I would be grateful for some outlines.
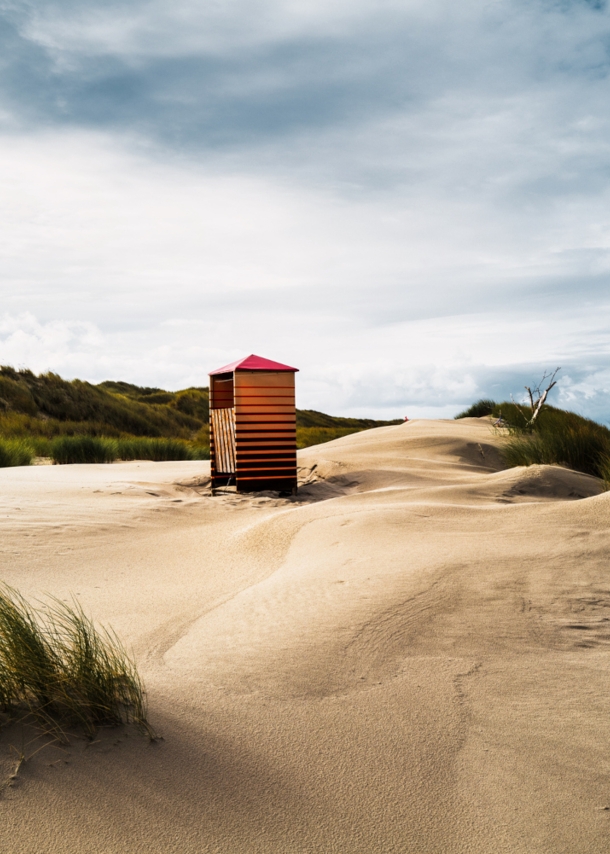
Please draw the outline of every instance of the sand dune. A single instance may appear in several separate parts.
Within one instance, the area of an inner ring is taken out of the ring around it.
[[[606,852],[610,835],[610,531],[610,496],[593,477],[550,466],[502,471],[497,436],[484,419],[420,421],[360,433],[300,452],[301,489],[298,497],[210,495],[207,463],[194,462],[0,469],[1,577],[30,597],[76,595],[95,620],[112,625],[134,651],[149,691],[151,719],[165,740],[152,746],[128,730],[103,732],[93,746],[77,739],[66,752],[50,745],[35,755],[0,797],[0,851],[8,853],[240,852],[341,852]],[[0,735],[0,772],[9,776],[12,744],[20,746],[21,733],[14,728]]]

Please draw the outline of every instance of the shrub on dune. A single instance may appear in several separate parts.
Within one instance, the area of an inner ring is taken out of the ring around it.
[[[92,737],[100,725],[115,725],[132,722],[154,739],[154,734],[147,721],[145,694],[135,666],[114,633],[104,630],[99,632],[77,603],[71,606],[58,602],[42,611],[33,609],[17,591],[5,586],[0,589],[0,709],[9,721],[32,714],[46,731],[65,741],[65,730],[76,727]]]

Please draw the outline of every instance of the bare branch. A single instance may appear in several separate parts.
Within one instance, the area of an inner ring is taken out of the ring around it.
[[[549,393],[556,384],[555,377],[561,368],[557,367],[552,373],[545,371],[541,380],[532,393],[530,387],[525,387],[528,392],[530,399],[532,413],[530,418],[525,427],[532,427],[537,419],[542,409],[546,402]],[[550,381],[546,388],[542,391],[543,384],[548,380]]]

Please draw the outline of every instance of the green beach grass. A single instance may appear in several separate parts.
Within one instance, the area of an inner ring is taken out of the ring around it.
[[[71,606],[53,599],[48,606],[35,609],[15,590],[7,586],[0,586],[0,717],[7,723],[33,718],[44,731],[65,742],[69,730],[78,730],[92,739],[100,726],[132,723],[154,740],[155,735],[147,720],[146,695],[135,665],[114,633],[105,629],[98,630],[76,601]]]
[[[492,420],[502,418],[507,438],[500,450],[506,464],[510,467],[538,464],[559,465],[600,478],[610,486],[610,428],[572,412],[547,405],[542,410],[533,427],[526,426],[532,410],[527,406],[519,406],[512,402],[497,403],[491,400],[480,400],[455,418],[491,416]]]
[[[193,387],[174,392],[152,387],[140,387],[126,382],[108,381],[95,385],[78,380],[68,381],[53,373],[36,375],[27,369],[17,370],[8,366],[0,366],[0,466],[28,465],[34,457],[47,457],[58,463],[98,463],[137,459],[161,461],[209,459],[209,393],[206,387]],[[304,448],[369,428],[401,423],[401,418],[394,421],[337,417],[316,411],[297,409],[297,448]]]
[[[30,440],[22,438],[0,438],[0,467],[25,466],[30,465],[36,453],[35,446]]]
[[[135,437],[116,439],[105,437],[84,436],[62,436],[50,442],[47,451],[50,458],[57,464],[109,463],[119,460],[126,461],[135,460],[164,461],[196,460],[209,458],[209,446],[199,446],[178,439]]]

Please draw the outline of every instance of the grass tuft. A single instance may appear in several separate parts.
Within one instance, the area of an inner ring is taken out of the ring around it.
[[[64,436],[56,439],[50,444],[49,454],[55,462],[61,464],[94,463],[110,463],[118,459],[125,461],[133,460],[172,461],[209,459],[209,446],[202,446],[177,439],[138,437],[115,439],[104,437],[78,436]]]
[[[35,454],[35,449],[32,443],[25,439],[10,439],[0,438],[0,467],[25,466],[30,465]]]
[[[121,439],[116,441],[117,457],[122,460],[140,460],[163,461],[192,460],[209,458],[209,449],[196,447],[181,440],[145,438],[135,438],[131,439]],[[207,453],[207,457],[202,455]]]
[[[0,588],[0,710],[9,721],[32,714],[45,731],[65,742],[65,729],[76,728],[93,738],[99,726],[134,723],[153,740],[156,736],[147,721],[145,692],[135,666],[115,634],[107,630],[97,630],[76,601],[70,606],[57,600],[43,610],[32,608],[18,592],[6,585]]]
[[[117,455],[115,441],[91,436],[60,436],[51,443],[50,454],[55,463],[62,464],[107,463],[113,462]]]
[[[509,466],[540,464],[553,464],[560,465],[607,480],[610,473],[608,469],[608,454],[610,454],[610,436],[604,436],[603,432],[582,424],[579,428],[569,427],[561,431],[534,432],[530,434],[513,434],[502,450],[503,458]]]
[[[610,455],[604,455],[601,460],[600,468],[601,476],[604,482],[606,489],[610,491]]]
[[[454,417],[456,420],[459,419],[469,417],[482,417],[490,415],[494,412],[496,405],[495,401],[488,399],[481,399],[468,408]]]

